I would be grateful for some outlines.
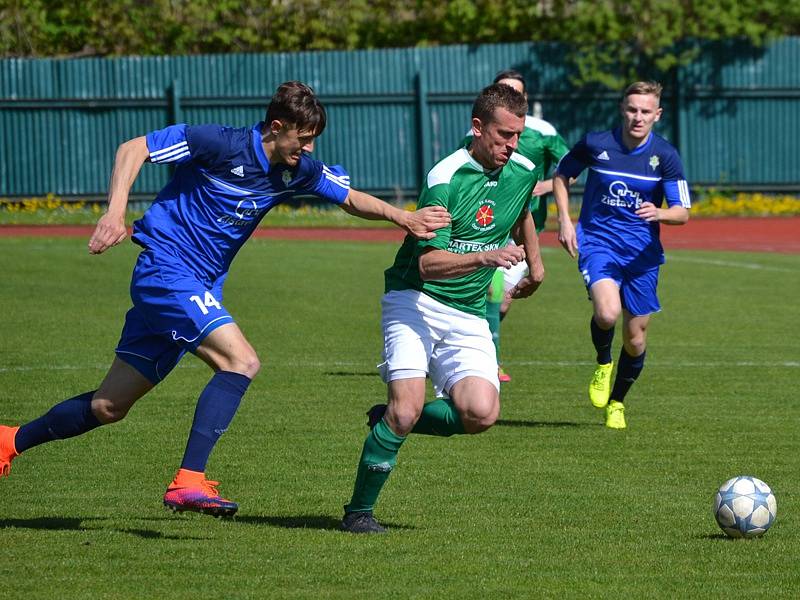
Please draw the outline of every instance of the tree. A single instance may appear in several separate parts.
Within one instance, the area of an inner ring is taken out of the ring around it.
[[[449,0],[438,2],[415,0],[352,0],[340,3],[329,0],[118,0],[0,0],[0,54],[6,57],[154,55],[379,48],[426,45],[553,41],[569,44],[575,84],[600,84],[617,89],[623,82],[649,75],[658,76],[694,59],[698,40],[738,39],[756,48],[773,36],[800,35],[800,3],[777,0],[521,0]]]

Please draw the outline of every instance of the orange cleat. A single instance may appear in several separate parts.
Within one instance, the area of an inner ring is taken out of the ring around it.
[[[0,426],[0,477],[9,475],[11,470],[11,463],[15,457],[20,456],[16,450],[14,440],[19,427]]]
[[[175,512],[191,511],[218,517],[231,517],[238,511],[238,504],[221,497],[217,489],[219,482],[207,480],[204,473],[180,469],[164,495],[163,502],[165,506]]]
[[[503,368],[499,366],[498,371],[498,378],[501,383],[506,383],[511,381],[511,376],[505,372]]]

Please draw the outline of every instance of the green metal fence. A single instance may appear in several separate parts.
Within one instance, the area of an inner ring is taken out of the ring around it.
[[[468,127],[472,99],[499,69],[514,67],[527,75],[532,107],[557,127],[570,144],[585,131],[607,128],[616,122],[617,94],[599,90],[576,90],[569,84],[565,47],[555,44],[500,44],[344,52],[309,52],[289,54],[95,59],[9,59],[0,61],[0,197],[27,197],[52,193],[65,197],[100,197],[104,196],[116,147],[122,141],[175,122],[247,125],[262,119],[268,99],[278,83],[296,78],[313,85],[329,110],[329,127],[318,142],[315,154],[327,162],[344,164],[351,173],[354,186],[388,198],[413,198],[426,169],[454,148]],[[664,114],[657,130],[680,148],[690,181],[695,185],[767,191],[799,191],[800,121],[800,38],[786,38],[757,50],[732,42],[706,43],[697,61],[679,70],[665,85]],[[145,167],[134,188],[135,195],[152,195],[169,177],[166,168]]]

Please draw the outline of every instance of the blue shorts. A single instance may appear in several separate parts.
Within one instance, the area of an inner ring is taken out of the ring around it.
[[[149,250],[144,250],[140,254],[133,272],[130,290],[133,306],[128,312],[116,351],[119,358],[132,366],[154,384],[160,382],[177,364],[186,351],[193,352],[208,334],[221,325],[233,322],[233,318],[221,303],[224,276],[210,285],[186,269],[172,257],[157,255]]]
[[[611,251],[600,249],[593,249],[589,252],[579,255],[578,266],[588,292],[595,282],[604,279],[611,279],[615,281],[620,290],[620,295],[623,307],[633,316],[643,316],[662,310],[656,293],[659,273],[659,265],[644,271],[632,271],[620,263]]]

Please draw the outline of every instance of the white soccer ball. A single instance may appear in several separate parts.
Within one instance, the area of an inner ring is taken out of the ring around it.
[[[776,517],[777,509],[776,499],[770,487],[758,478],[747,476],[739,476],[730,479],[723,484],[716,493],[714,508],[714,515],[719,526],[728,536],[736,538],[751,538],[760,536],[772,525]]]

